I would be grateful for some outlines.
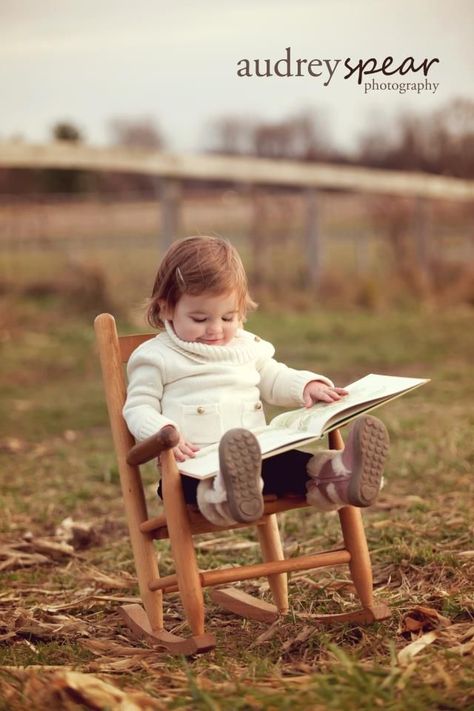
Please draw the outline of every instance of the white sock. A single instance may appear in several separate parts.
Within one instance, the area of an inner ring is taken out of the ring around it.
[[[308,462],[306,466],[307,473],[311,478],[318,479],[324,466],[329,461],[331,461],[331,465],[335,476],[344,476],[350,473],[350,469],[345,466],[342,459],[342,450],[322,450],[315,454]]]
[[[205,496],[207,501],[211,503],[215,504],[227,501],[227,495],[224,480],[220,471],[212,479],[204,480],[205,481],[210,481],[211,485],[207,488]]]
[[[307,502],[318,510],[322,512],[335,511],[347,504],[339,503],[340,499],[335,491],[329,491],[329,487],[335,486],[331,484],[326,485],[328,492],[333,500],[332,504],[320,492],[317,483],[311,482],[307,487],[307,493],[306,498]]]
[[[220,507],[222,504],[211,503],[208,499],[209,493],[212,493],[212,485],[213,483],[211,479],[206,479],[199,482],[197,490],[197,501],[198,507],[202,515],[209,521],[215,525],[223,527],[228,525],[229,522],[233,523],[223,511],[221,514]]]

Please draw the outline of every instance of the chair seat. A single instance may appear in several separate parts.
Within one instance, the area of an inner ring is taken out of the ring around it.
[[[195,506],[190,505],[187,507],[189,520],[191,525],[191,531],[194,535],[207,533],[222,530],[243,528],[264,523],[270,515],[308,506],[305,497],[301,496],[278,498],[271,496],[265,498],[263,517],[258,521],[250,523],[244,523],[228,524],[224,527],[220,527],[210,522],[197,510]],[[153,539],[158,540],[169,539],[169,533],[165,514],[162,514],[148,519],[140,525],[141,532],[151,534]]]

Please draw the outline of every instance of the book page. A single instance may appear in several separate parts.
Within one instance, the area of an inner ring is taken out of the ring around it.
[[[297,432],[293,429],[275,429],[268,427],[252,430],[258,440],[262,454],[262,458],[266,458],[281,448],[285,451],[286,445],[302,443],[317,438],[318,435],[307,431],[303,432]],[[179,464],[179,468],[182,473],[196,478],[203,479],[215,475],[219,469],[218,444],[208,446],[204,449],[199,451],[194,458],[190,458],[184,462]]]
[[[382,401],[387,398],[414,388],[429,381],[425,379],[369,374],[363,378],[344,387],[349,392],[342,399],[332,403],[317,403],[310,408],[303,408],[283,413],[273,418],[269,426],[271,428],[289,428],[300,431],[322,435],[326,426],[333,422],[338,421],[340,416],[345,419],[344,415],[349,416],[355,412],[365,410],[372,401]]]
[[[259,442],[263,459],[296,446],[300,446],[321,437],[329,430],[346,423],[359,413],[369,410],[428,381],[424,379],[410,378],[370,374],[346,387],[348,394],[335,403],[318,403],[310,408],[303,408],[283,413],[275,417],[268,426],[252,430]],[[180,464],[179,468],[182,473],[202,480],[213,476],[219,471],[218,442],[200,450],[195,456]]]

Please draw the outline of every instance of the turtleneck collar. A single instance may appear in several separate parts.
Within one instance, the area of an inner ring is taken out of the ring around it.
[[[237,331],[236,335],[230,343],[226,345],[219,345],[215,346],[198,342],[192,342],[181,340],[176,334],[170,321],[164,321],[166,333],[174,348],[189,355],[197,356],[199,360],[240,364],[246,363],[256,358],[261,351],[262,345],[267,345],[273,350],[272,346],[259,338],[241,329]]]

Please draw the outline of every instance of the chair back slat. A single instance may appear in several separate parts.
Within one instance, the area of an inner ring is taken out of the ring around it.
[[[127,363],[130,357],[130,356],[137,347],[148,340],[155,337],[156,334],[150,333],[145,334],[136,334],[124,336],[119,337],[119,343],[121,359],[123,363]]]

